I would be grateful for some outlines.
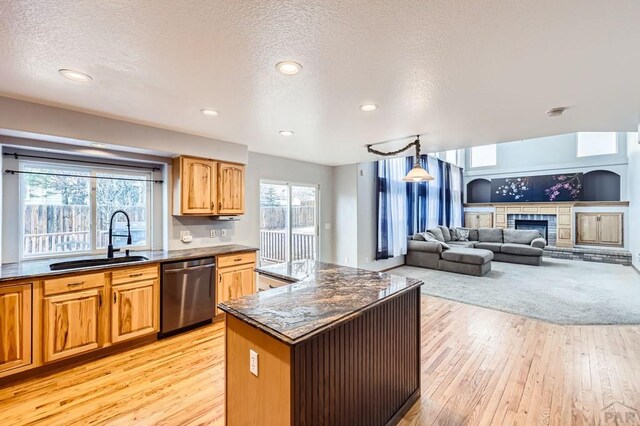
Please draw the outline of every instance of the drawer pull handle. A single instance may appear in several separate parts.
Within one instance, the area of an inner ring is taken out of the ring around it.
[[[234,262],[238,262],[244,260],[241,258],[236,258],[235,257]]]
[[[129,277],[131,278],[138,277],[143,275],[143,273],[137,273],[135,274],[130,274]]]
[[[71,283],[67,284],[68,287],[73,288],[71,287],[76,287],[80,286],[84,284],[84,281],[79,282]]]

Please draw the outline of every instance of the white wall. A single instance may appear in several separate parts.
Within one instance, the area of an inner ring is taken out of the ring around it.
[[[629,166],[629,202],[628,215],[633,219],[628,222],[628,248],[632,254],[633,266],[640,270],[640,223],[637,218],[640,218],[640,146],[636,140],[629,142],[627,146],[628,150]],[[640,131],[640,124],[638,130]]]
[[[334,167],[334,197],[335,201],[334,222],[334,229],[335,239],[334,250],[336,263],[347,266],[358,266],[358,226],[359,222],[358,211],[359,206],[358,201],[358,168],[356,164],[339,166]]]

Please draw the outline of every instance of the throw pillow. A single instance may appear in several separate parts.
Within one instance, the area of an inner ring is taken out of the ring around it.
[[[444,242],[437,239],[431,232],[427,231],[428,232],[421,233],[422,239],[423,237],[426,242],[436,243],[440,244],[444,250],[448,249],[451,247]]]
[[[445,239],[442,230],[439,228],[432,228],[427,230],[427,232],[429,232],[434,235],[437,240],[441,242],[445,242]]]
[[[446,242],[448,242],[452,240],[452,237],[449,228],[445,226],[438,226],[438,228],[442,231],[445,243]]]
[[[464,242],[468,242],[469,240],[469,234],[470,234],[469,230],[464,229],[460,228],[456,228],[455,231],[456,236],[458,241]]]

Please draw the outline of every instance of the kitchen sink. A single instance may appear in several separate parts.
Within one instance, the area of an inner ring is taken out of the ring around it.
[[[90,259],[61,262],[50,264],[50,271],[80,268],[98,266],[109,265],[123,263],[136,262],[148,260],[148,258],[143,256],[126,256],[122,257]]]

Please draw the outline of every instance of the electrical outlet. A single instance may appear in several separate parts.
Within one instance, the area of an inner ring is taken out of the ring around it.
[[[212,229],[210,232],[210,234],[211,238],[215,238],[220,236],[220,231],[215,229]]]
[[[252,350],[250,350],[250,363],[249,368],[251,373],[257,377],[258,377],[258,353]]]
[[[222,229],[221,231],[221,235],[222,237],[226,237],[227,235],[227,229]]]

